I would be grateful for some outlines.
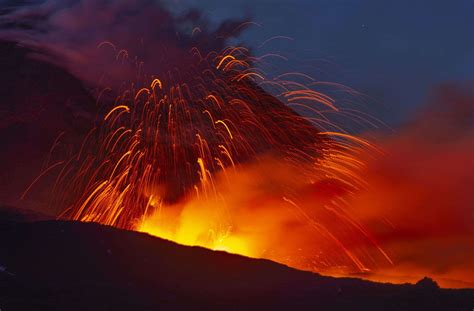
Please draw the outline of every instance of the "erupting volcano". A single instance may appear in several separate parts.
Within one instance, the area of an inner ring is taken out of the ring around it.
[[[331,98],[301,83],[285,79],[297,73],[270,80],[252,66],[258,59],[248,56],[248,51],[241,47],[228,47],[219,53],[211,52],[204,56],[195,48],[190,51],[191,65],[184,71],[177,69],[162,77],[153,77],[147,87],[132,86],[115,99],[115,104],[105,115],[101,124],[89,133],[78,154],[67,160],[56,181],[58,205],[69,207],[60,217],[75,220],[97,222],[122,228],[144,231],[188,245],[198,245],[258,257],[266,257],[315,269],[347,266],[362,271],[367,270],[363,251],[357,253],[348,249],[347,243],[376,243],[367,231],[347,213],[342,196],[363,186],[358,170],[363,164],[355,155],[363,148],[377,149],[368,142],[342,132],[327,131],[337,127],[325,115],[326,111],[338,112]],[[290,106],[301,106],[315,115],[304,118],[292,110]],[[299,196],[302,190],[314,196],[311,206],[306,206]],[[276,97],[270,95],[263,87],[271,88]],[[389,258],[379,247],[379,251],[388,262]],[[116,58],[126,52],[121,49]],[[254,216],[242,218],[243,213]]]
[[[261,25],[247,21],[227,21],[214,28],[195,10],[179,17],[153,1],[119,1],[114,5],[98,1],[56,1],[6,8],[0,15],[1,36],[34,61],[61,69],[84,87],[81,103],[66,104],[85,120],[79,125],[54,132],[54,143],[49,146],[39,173],[32,175],[27,186],[21,189],[20,202],[34,195],[35,188],[48,193],[43,209],[59,221],[92,222],[125,230],[142,232],[188,246],[197,246],[258,259],[267,259],[299,269],[336,276],[356,275],[375,280],[402,282],[418,280],[424,273],[444,276],[440,285],[464,287],[458,284],[473,284],[474,267],[453,252],[433,264],[425,264],[414,245],[410,247],[406,242],[411,238],[424,248],[432,260],[438,243],[448,250],[456,238],[460,248],[469,257],[472,231],[469,214],[466,186],[459,181],[472,181],[472,166],[466,158],[474,152],[468,143],[472,130],[469,120],[452,127],[461,110],[467,116],[473,113],[471,99],[445,89],[440,101],[453,103],[453,116],[441,122],[437,119],[445,110],[420,118],[400,138],[378,139],[380,128],[387,128],[356,102],[364,97],[348,87],[323,81],[299,71],[277,72],[272,67],[289,60],[284,53],[264,51],[234,43],[244,29]],[[438,169],[440,163],[457,160],[465,162],[467,170],[458,172],[454,164],[448,180],[432,181],[426,172]],[[451,149],[435,149],[429,138],[439,132],[452,133]],[[7,129],[26,120],[27,113],[5,118],[0,124]],[[263,40],[259,48],[280,40],[292,40],[284,35]],[[421,209],[430,206],[433,222],[423,219]],[[435,200],[428,194],[441,189],[447,192]],[[433,149],[437,156],[428,162],[423,160]],[[457,202],[447,217],[446,210],[452,202]],[[139,4],[150,6],[145,12]],[[399,170],[397,165],[412,169]]]

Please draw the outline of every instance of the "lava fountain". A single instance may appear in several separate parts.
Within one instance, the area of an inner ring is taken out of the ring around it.
[[[244,47],[232,46],[203,56],[197,48],[192,48],[188,55],[191,65],[184,70],[169,71],[165,76],[150,76],[148,86],[136,87],[133,83],[115,99],[115,103],[103,116],[99,125],[90,131],[78,152],[67,161],[57,178],[55,204],[68,207],[59,218],[96,222],[121,228],[142,231],[188,245],[196,245],[254,257],[267,258],[309,270],[365,271],[381,260],[390,262],[389,256],[380,248],[368,230],[349,214],[345,198],[365,185],[359,171],[365,164],[356,156],[364,151],[380,152],[375,146],[364,140],[347,134],[326,116],[326,112],[341,113],[332,98],[303,83],[289,79],[302,74],[292,73],[270,80],[255,66],[262,58],[253,58]],[[308,117],[295,112],[292,107],[304,108]],[[105,41],[99,47],[114,45]],[[117,59],[126,52],[119,50]]]

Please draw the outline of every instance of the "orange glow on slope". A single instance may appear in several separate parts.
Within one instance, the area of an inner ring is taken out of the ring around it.
[[[159,212],[145,219],[137,228],[138,231],[145,232],[155,236],[170,240],[183,245],[194,246],[200,246],[214,250],[219,250],[241,255],[258,258],[259,254],[252,245],[254,242],[251,238],[247,238],[236,233],[232,233],[232,227],[222,228],[220,232],[214,229],[218,220],[212,218],[206,211],[201,210],[192,214],[192,209],[193,203],[184,207],[187,212],[181,214],[178,220],[172,221],[169,216]]]

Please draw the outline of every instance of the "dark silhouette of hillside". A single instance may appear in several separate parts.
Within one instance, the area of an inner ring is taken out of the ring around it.
[[[243,310],[255,309],[264,310],[286,309],[305,310],[471,310],[474,305],[474,290],[461,290],[441,289],[432,281],[427,278],[415,285],[407,284],[403,285],[383,284],[355,279],[326,277],[313,273],[300,271],[266,260],[248,258],[223,252],[216,252],[198,247],[187,247],[141,233],[126,231],[91,223],[52,221],[25,222],[26,218],[3,218],[0,224],[0,306],[1,310],[154,310],[167,309],[206,310],[210,309]]]

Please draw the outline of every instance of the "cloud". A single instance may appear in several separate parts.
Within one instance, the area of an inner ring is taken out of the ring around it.
[[[381,144],[385,152],[384,156],[370,162],[367,170],[364,174],[369,185],[368,189],[355,196],[351,203],[352,209],[362,222],[368,224],[380,244],[392,257],[395,264],[392,268],[382,269],[378,272],[403,277],[413,280],[427,274],[441,279],[441,283],[450,286],[460,286],[449,279],[469,281],[472,287],[474,280],[474,196],[472,190],[474,183],[474,96],[461,87],[447,85],[437,89],[430,103],[418,113],[417,117],[391,137],[381,137]]]

